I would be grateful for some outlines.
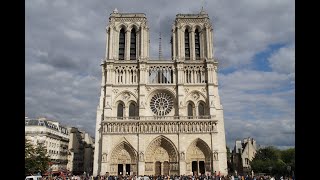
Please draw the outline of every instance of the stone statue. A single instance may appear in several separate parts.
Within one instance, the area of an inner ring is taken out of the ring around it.
[[[140,152],[139,155],[139,159],[140,161],[144,161],[144,156],[143,152]]]

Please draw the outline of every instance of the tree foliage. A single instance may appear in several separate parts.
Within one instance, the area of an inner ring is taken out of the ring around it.
[[[256,154],[254,158],[250,163],[251,168],[254,172],[258,173],[270,173],[274,175],[286,175],[295,170],[295,149],[293,148],[285,150],[280,150],[275,148],[275,147],[270,146],[268,147],[259,149]],[[287,167],[290,166],[290,168]]]
[[[35,147],[31,144],[29,140],[26,139],[25,142],[25,173],[26,175],[31,174],[41,173],[46,172],[49,166],[50,158],[47,154],[47,151],[45,147],[42,143],[37,144],[37,146]]]

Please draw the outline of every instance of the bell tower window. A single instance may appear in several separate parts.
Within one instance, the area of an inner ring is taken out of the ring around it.
[[[187,28],[185,31],[185,58],[186,60],[190,60],[190,51],[189,36],[189,32]]]
[[[125,32],[123,28],[120,30],[119,43],[119,60],[124,60],[125,43]]]
[[[136,110],[137,112],[136,105],[133,103],[132,102],[129,106],[129,117],[133,118],[137,116]]]
[[[188,117],[189,119],[193,119],[194,113],[194,107],[193,103],[189,102],[188,105]]]
[[[135,60],[136,58],[136,32],[134,28],[131,30],[130,48],[130,60]]]
[[[122,119],[124,114],[124,105],[121,103],[119,103],[117,109],[117,117],[118,119]]]
[[[196,29],[195,32],[195,51],[196,59],[200,59],[200,38],[198,29]]]
[[[200,114],[197,114],[201,117],[203,117],[205,114],[205,108],[203,103],[200,103],[198,106],[198,113]]]

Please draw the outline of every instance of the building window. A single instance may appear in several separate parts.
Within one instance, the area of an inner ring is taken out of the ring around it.
[[[249,159],[247,158],[245,158],[245,164],[248,165],[249,163]]]
[[[187,28],[185,31],[185,58],[186,60],[190,60],[190,51],[189,36],[189,32]]]
[[[191,102],[189,103],[188,104],[188,118],[191,119],[193,118],[194,114],[194,106]]]
[[[124,110],[124,106],[121,102],[120,104],[119,102],[117,110],[117,115],[118,119],[122,119],[123,118]]]
[[[200,59],[200,38],[198,29],[196,29],[195,32],[195,51],[196,59]]]
[[[199,118],[203,118],[203,117],[205,114],[205,108],[203,103],[201,102],[198,106],[198,108]]]
[[[134,28],[131,30],[130,48],[130,60],[135,60],[136,58],[136,32]]]
[[[137,112],[136,105],[135,103],[131,103],[129,106],[129,117],[133,118],[137,116],[136,110]]]
[[[120,30],[119,43],[119,60],[124,60],[125,43],[125,32],[123,28]]]

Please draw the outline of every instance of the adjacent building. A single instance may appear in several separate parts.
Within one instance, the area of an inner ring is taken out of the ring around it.
[[[46,147],[48,155],[50,156],[52,165],[51,166],[51,171],[53,172],[67,169],[68,153],[69,133],[66,127],[61,125],[59,122],[51,120],[44,118],[33,119],[25,118],[25,135],[26,139],[30,141],[35,147],[37,144],[42,143]]]
[[[97,110],[95,142],[94,165],[93,175],[103,175],[107,172],[111,175],[129,174],[136,175],[194,175],[219,173],[223,175],[227,174],[227,158],[223,109],[220,100],[217,75],[218,63],[213,54],[213,29],[208,14],[204,11],[194,14],[177,14],[172,26],[171,51],[172,58],[162,59],[161,40],[159,44],[159,57],[150,60],[150,34],[146,13],[119,13],[116,9],[110,15],[108,24],[106,28],[106,54],[101,63],[102,76],[100,101]]]
[[[235,145],[231,155],[231,159],[234,170],[241,174],[245,173],[249,173],[251,172],[250,161],[254,158],[256,153],[258,149],[256,142],[257,141],[252,138],[248,137],[249,138],[244,138],[243,141],[239,140],[237,140],[235,141]]]
[[[68,171],[72,173],[79,174],[83,174],[84,172],[92,174],[93,164],[94,143],[94,139],[86,132],[74,127],[69,127],[61,125],[59,122],[51,120],[44,118],[33,119],[25,118],[25,137],[35,146],[40,143],[44,144],[51,159],[51,168],[50,166],[51,173],[62,171]]]
[[[70,127],[69,129],[68,127],[69,135],[70,139],[69,140],[68,150],[69,152],[67,168],[72,174],[81,174],[85,173],[92,174],[93,166],[94,141],[92,137],[89,136],[89,134],[74,127]]]

